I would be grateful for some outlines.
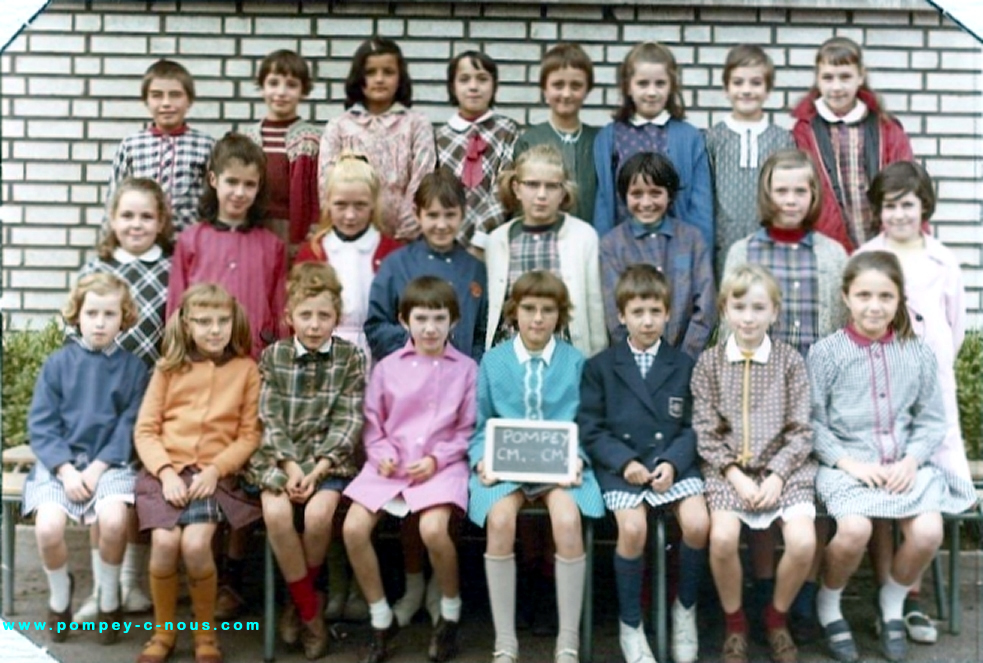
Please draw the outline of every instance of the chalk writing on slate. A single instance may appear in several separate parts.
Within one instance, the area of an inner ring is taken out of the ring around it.
[[[577,470],[578,428],[576,423],[565,422],[491,418],[486,423],[486,441],[484,463],[485,471],[497,480],[503,480],[536,483],[567,483],[575,481]]]

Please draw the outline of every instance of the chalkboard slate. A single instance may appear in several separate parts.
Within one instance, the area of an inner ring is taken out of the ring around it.
[[[491,418],[487,421],[484,463],[485,472],[495,479],[531,483],[570,483],[575,481],[577,472],[578,428],[576,423],[565,422]]]

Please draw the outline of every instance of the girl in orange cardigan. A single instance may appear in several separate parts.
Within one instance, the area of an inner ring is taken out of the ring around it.
[[[142,530],[152,529],[150,580],[157,628],[137,659],[137,663],[163,663],[173,651],[176,638],[174,627],[178,589],[178,561],[184,559],[195,622],[195,663],[223,663],[213,624],[218,580],[211,545],[217,524],[226,521],[236,529],[262,517],[260,507],[237,487],[236,474],[260,444],[258,405],[260,379],[257,366],[250,356],[251,337],[247,318],[240,304],[218,284],[198,284],[185,291],[179,308],[165,327],[163,351],[141,406],[134,435],[134,445],[144,466],[136,483],[136,506]]]

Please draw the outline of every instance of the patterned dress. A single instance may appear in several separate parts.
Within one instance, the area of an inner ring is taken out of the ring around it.
[[[760,216],[757,204],[758,183],[761,165],[776,151],[796,147],[790,132],[763,119],[759,122],[741,122],[729,117],[712,127],[706,134],[707,151],[713,176],[715,200],[715,244],[713,252],[718,280],[723,274],[724,262],[727,252],[736,241],[758,230]]]
[[[793,347],[767,337],[754,353],[744,355],[731,336],[701,355],[694,370],[692,384],[694,403],[693,428],[697,436],[697,450],[701,458],[708,505],[711,511],[733,511],[753,529],[765,529],[776,519],[815,514],[814,487],[817,465],[811,457],[812,433],[809,421],[809,384],[804,361]],[[759,484],[772,472],[781,477],[784,484],[777,508],[767,511],[749,511],[723,472],[734,463]]]
[[[326,196],[328,179],[332,168],[343,151],[351,150],[367,156],[383,183],[382,209],[383,213],[383,229],[386,234],[403,240],[414,239],[419,235],[420,230],[414,214],[414,197],[424,176],[434,170],[436,159],[433,129],[429,120],[423,114],[396,103],[380,116],[367,111],[364,106],[357,104],[326,126],[321,140],[319,160],[319,187],[321,201]]]
[[[129,329],[120,333],[116,340],[118,345],[140,358],[151,370],[159,357],[164,329],[169,276],[171,268],[171,258],[164,255],[159,246],[155,246],[141,256],[135,256],[120,248],[115,249],[112,259],[106,260],[97,257],[85,265],[79,273],[80,278],[93,273],[111,273],[128,284],[138,311],[137,323]]]
[[[491,418],[536,419],[551,421],[575,421],[579,403],[579,389],[584,356],[572,346],[562,341],[551,340],[540,356],[531,357],[518,336],[513,341],[500,344],[485,354],[479,369],[478,384],[478,409],[476,429],[468,450],[469,464],[473,469],[484,458],[487,420]],[[484,526],[488,511],[502,498],[522,488],[523,484],[509,481],[501,481],[486,487],[472,471],[469,484],[470,497],[468,515],[478,526]],[[586,455],[581,448],[580,453],[584,466],[581,485],[565,489],[576,502],[584,517],[599,518],[604,516],[604,504],[597,482]]]
[[[856,514],[869,518],[902,519],[928,512],[959,513],[976,503],[976,495],[972,483],[932,463],[931,457],[946,435],[946,420],[936,361],[932,350],[919,339],[899,340],[891,333],[879,341],[868,340],[848,326],[815,344],[808,358],[812,392],[812,423],[815,434],[815,452],[822,464],[816,480],[816,492],[834,519]],[[880,488],[870,488],[835,465],[846,456],[865,463],[891,464],[908,456],[915,457],[919,466],[913,486],[906,493],[894,494]]]
[[[313,125],[296,118],[288,121],[276,121],[266,120],[244,127],[241,132],[262,147],[267,159],[267,181],[270,198],[268,210],[269,226],[290,249],[293,254],[319,220],[318,171],[318,158],[321,132]]]
[[[507,213],[498,196],[497,187],[498,176],[502,171],[511,167],[515,145],[520,131],[516,121],[489,110],[485,115],[471,122],[456,114],[449,119],[447,123],[436,130],[437,159],[438,165],[447,167],[465,184],[466,194],[465,218],[458,235],[459,241],[465,246],[474,245],[482,249],[486,246],[489,234],[506,221]],[[465,171],[476,172],[472,181]]]
[[[198,204],[203,191],[207,165],[215,140],[202,132],[183,125],[180,129],[166,134],[153,126],[123,140],[114,157],[107,200],[111,200],[118,184],[127,177],[140,177],[154,179],[166,194],[172,211],[174,228],[179,232],[193,225],[198,219]]]

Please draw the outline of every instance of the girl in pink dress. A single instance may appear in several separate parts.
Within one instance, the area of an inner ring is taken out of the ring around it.
[[[440,615],[433,632],[428,653],[431,661],[445,661],[454,655],[461,607],[456,549],[447,527],[454,511],[467,509],[469,468],[466,460],[469,440],[475,426],[477,363],[447,343],[450,330],[460,317],[457,297],[451,285],[439,277],[425,276],[410,281],[401,298],[399,318],[411,336],[405,347],[381,360],[371,375],[365,398],[365,426],[363,436],[367,463],[343,493],[353,500],[342,530],[349,558],[370,610],[373,638],[363,663],[379,663],[389,657],[389,643],[400,627],[386,598],[371,537],[373,529],[385,512],[400,518],[419,512],[420,534],[429,553],[441,594]]]
[[[946,436],[933,455],[933,463],[968,481],[972,480],[959,423],[954,364],[965,334],[966,322],[965,294],[958,260],[951,250],[926,232],[928,222],[934,212],[936,200],[930,175],[915,162],[901,161],[888,166],[875,177],[867,194],[874,214],[881,224],[882,231],[857,251],[885,250],[894,253],[900,261],[905,278],[906,303],[915,333],[926,342],[936,355],[947,423]],[[935,643],[938,630],[921,609],[918,599],[919,578],[905,603],[905,624],[909,639],[923,643]]]

